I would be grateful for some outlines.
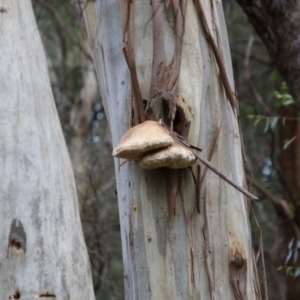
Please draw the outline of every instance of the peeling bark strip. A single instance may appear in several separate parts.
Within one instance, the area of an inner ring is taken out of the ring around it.
[[[165,187],[166,191],[168,206],[168,211],[169,223],[171,224],[173,220],[173,218],[176,213],[176,201],[180,183],[179,173],[178,170],[175,170],[167,168],[163,168],[163,175],[165,183]]]
[[[199,165],[197,165],[197,173],[196,190],[196,204],[198,213],[201,213],[201,185],[202,187],[201,180],[201,166]]]
[[[124,56],[130,71],[132,84],[135,96],[135,97],[132,103],[133,107],[133,111],[134,125],[138,124],[145,121],[145,115],[142,95],[139,83],[137,74],[135,61],[134,40],[134,0],[131,1],[123,0],[121,1],[123,24],[123,39],[125,46],[123,49]]]
[[[191,267],[191,272],[190,277],[191,275],[192,293],[192,299],[194,300],[196,296],[196,289],[195,268],[195,248],[192,219],[193,217],[194,207],[189,213],[188,209],[187,200],[185,193],[186,189],[185,180],[185,178],[183,174],[184,170],[180,170],[180,175],[182,175],[182,180],[180,183],[180,192],[183,204],[183,207],[187,225],[187,232],[189,240],[190,245],[189,249],[190,251]]]
[[[242,257],[242,255],[236,247],[236,249],[234,255],[235,256],[229,259],[231,259],[230,264],[230,281],[232,285],[234,291],[235,297],[236,300],[246,300],[248,299],[247,294],[247,264],[246,260]]]
[[[208,279],[208,283],[210,295],[211,300],[215,300],[215,288],[211,266],[210,260],[209,258],[209,254],[211,251],[210,246],[208,222],[207,218],[206,199],[206,194],[205,192],[204,203],[204,219],[203,234],[204,246],[203,244],[204,260]]]
[[[181,62],[183,37],[184,31],[184,19],[187,1],[173,0],[167,3],[165,7],[160,0],[152,0],[152,6],[153,18],[152,22],[153,26],[153,58],[151,84],[149,94],[148,109],[150,101],[158,95],[160,96],[161,100],[166,100],[169,106],[168,113],[168,122],[166,122],[170,127],[172,133],[173,127],[173,121],[175,117],[176,109],[176,97],[178,90],[178,86]],[[135,119],[135,124],[145,121],[145,116],[142,97],[137,75],[135,62],[134,41],[134,0],[130,1],[122,0],[123,34],[125,45],[123,52],[131,74],[132,83],[136,98],[133,102],[134,112],[138,109],[139,116],[139,120]],[[173,58],[168,66],[166,62],[164,42],[164,34],[163,21],[164,13],[170,4],[172,6],[175,18],[175,48]],[[167,73],[171,70],[170,75]]]
[[[153,36],[153,53],[152,70],[150,91],[149,96],[149,100],[155,97],[160,84],[163,80],[164,75],[166,68],[166,62],[165,51],[164,38],[163,17],[165,9],[162,4],[161,0],[152,0],[152,14]]]
[[[215,57],[217,63],[219,68],[221,80],[227,97],[231,105],[234,112],[236,112],[237,108],[237,100],[235,95],[230,85],[224,62],[223,54],[219,50],[215,41],[210,31],[206,17],[200,0],[194,0],[195,5],[199,15],[200,20],[204,29],[204,30],[208,43],[211,47]]]
[[[152,73],[154,77],[152,77],[150,96],[153,98],[159,95],[162,101],[166,100],[168,104],[168,114],[167,119],[169,120],[164,120],[166,124],[170,127],[170,131],[173,132],[173,121],[175,117],[176,109],[176,98],[178,91],[178,87],[181,63],[184,28],[186,8],[187,0],[178,1],[180,0],[172,0],[171,4],[172,6],[175,19],[175,48],[172,60],[169,65],[165,67],[161,74],[156,74],[154,69]],[[155,46],[155,49],[157,49],[163,37],[159,34],[163,20],[162,20],[164,14],[160,14],[156,17],[161,19],[153,24],[153,39],[156,40],[155,34],[158,34],[158,41]],[[167,77],[165,81],[162,85],[155,85],[155,83],[158,83],[162,75],[164,76],[172,69],[171,73]],[[160,63],[159,58],[153,56],[153,65],[158,66]],[[170,2],[168,2],[166,9],[167,9]],[[158,59],[157,63],[154,61]],[[166,62],[163,63],[166,65]]]
[[[187,1],[173,0],[165,5],[164,6],[161,0],[152,0],[153,47],[151,83],[150,87],[148,107],[152,99],[159,95],[161,103],[161,117],[167,127],[170,127],[170,131],[173,132],[173,121],[175,117],[176,109],[176,96],[178,92],[178,86],[181,63],[183,37],[184,31],[184,19]],[[168,210],[169,222],[171,223],[176,210],[176,203],[177,193],[183,183],[181,179],[183,176],[181,171],[165,170],[163,176],[166,183],[166,187],[168,206]],[[164,30],[163,26],[164,20],[164,14],[169,5],[171,5],[173,10],[175,21],[175,47],[172,60],[168,66],[167,64],[165,55],[164,36]],[[167,104],[167,120],[164,119],[164,99]],[[170,75],[167,74],[172,69]]]

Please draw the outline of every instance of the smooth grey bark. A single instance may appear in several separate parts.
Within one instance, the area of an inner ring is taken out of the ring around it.
[[[184,185],[178,193],[176,208],[177,213],[172,223],[168,223],[168,211],[163,170],[143,171],[134,161],[121,165],[122,161],[115,159],[124,264],[125,292],[125,299],[258,299],[258,291],[255,292],[250,229],[248,222],[247,201],[241,194],[213,173],[208,171],[201,189],[201,214],[195,210],[195,186],[189,170],[183,170]],[[187,120],[192,121],[188,141],[203,149],[202,156],[206,158],[218,127],[222,126],[211,163],[242,187],[244,180],[244,175],[239,128],[236,115],[226,98],[214,57],[204,35],[193,1],[188,1],[177,105],[181,107]],[[111,129],[113,143],[115,147],[122,136],[130,126],[133,94],[129,71],[122,52],[123,44],[121,13],[122,1],[112,0],[87,1],[79,7],[83,18],[91,47],[104,105]],[[131,1],[135,8],[135,47],[137,71],[143,97],[148,100],[152,66],[152,14],[150,1]],[[220,1],[201,1],[204,6],[210,29],[224,57],[232,89],[233,85],[231,62],[222,8]],[[171,61],[174,49],[174,32],[169,19],[165,18],[164,23],[165,37],[165,52],[167,59]],[[240,269],[241,278],[234,277],[234,268]]]
[[[0,43],[1,47],[0,66],[0,179],[1,177],[0,195],[0,299],[19,299],[28,300],[45,298],[50,299],[94,299],[89,260],[82,232],[73,173],[52,94],[45,55],[33,13],[31,1],[3,0],[1,4],[0,23]]]

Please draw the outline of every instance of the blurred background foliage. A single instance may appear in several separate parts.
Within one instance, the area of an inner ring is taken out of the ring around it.
[[[47,56],[52,87],[63,130],[73,165],[80,204],[82,224],[91,262],[96,299],[123,299],[123,276],[121,242],[113,161],[111,154],[112,149],[109,130],[97,84],[90,53],[80,16],[74,4],[67,0],[32,0],[39,29]],[[228,30],[235,80],[236,90],[239,100],[241,126],[244,139],[246,158],[246,170],[249,187],[259,196],[259,200],[252,203],[251,218],[254,246],[257,253],[259,249],[259,225],[263,230],[263,238],[264,254],[266,262],[269,299],[284,299],[285,285],[283,279],[287,271],[283,260],[278,261],[276,254],[278,239],[278,210],[270,198],[279,199],[283,198],[283,190],[278,173],[277,160],[280,144],[278,131],[279,125],[284,122],[283,118],[278,116],[278,107],[286,105],[294,105],[278,73],[273,67],[266,49],[248,22],[246,17],[238,5],[232,0],[228,0],[223,3]],[[294,141],[286,140],[286,146],[291,146]],[[287,247],[287,254],[291,252]]]

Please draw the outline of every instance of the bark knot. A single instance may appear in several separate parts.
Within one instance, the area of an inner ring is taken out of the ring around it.
[[[246,259],[242,256],[241,252],[236,248],[235,251],[234,256],[230,258],[230,281],[232,285],[235,297],[235,299],[240,300],[247,300],[247,288],[246,290],[247,284],[247,263]]]
[[[7,253],[7,257],[9,257],[9,251],[14,249],[19,251],[21,248],[26,254],[26,247],[27,239],[26,235],[25,230],[22,223],[19,219],[14,219],[12,222],[11,226],[10,231],[8,242]]]

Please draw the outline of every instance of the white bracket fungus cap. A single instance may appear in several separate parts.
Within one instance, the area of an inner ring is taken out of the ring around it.
[[[156,121],[146,121],[142,123],[133,127],[125,133],[118,145],[113,151],[112,155],[116,157],[132,160],[138,160],[142,157],[148,152],[157,149],[164,148],[169,146],[173,144],[173,139],[167,129],[166,129]]]
[[[185,147],[174,141],[171,147],[160,150],[152,152],[143,157],[139,164],[140,167],[146,169],[153,169],[163,167],[168,167],[173,169],[177,169],[186,168],[194,164],[197,159],[191,151]]]

